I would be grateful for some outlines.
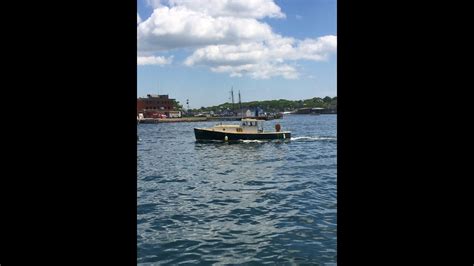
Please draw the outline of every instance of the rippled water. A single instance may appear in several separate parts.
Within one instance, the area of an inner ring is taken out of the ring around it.
[[[333,265],[336,261],[336,197],[337,157],[336,115],[289,115],[280,120],[266,121],[266,129],[271,129],[276,122],[282,124],[282,130],[292,130],[292,139],[288,141],[246,141],[234,144],[220,143],[195,143],[193,128],[211,126],[216,122],[153,124],[144,124],[137,126],[140,140],[137,144],[138,152],[138,214],[137,221],[138,263],[163,264],[195,263],[204,264],[308,264]]]

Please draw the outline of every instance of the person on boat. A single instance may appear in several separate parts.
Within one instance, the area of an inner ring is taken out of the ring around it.
[[[281,126],[278,122],[275,126],[275,128],[276,132],[280,132],[281,128]]]

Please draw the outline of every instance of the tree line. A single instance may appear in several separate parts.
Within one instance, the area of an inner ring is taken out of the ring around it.
[[[292,111],[303,108],[322,108],[332,110],[337,110],[337,96],[332,98],[327,96],[323,98],[315,97],[310,99],[300,100],[295,100],[295,101],[283,99],[275,100],[258,101],[244,102],[241,104],[243,110],[250,109],[260,108],[267,112],[277,112]],[[189,112],[207,112],[211,111],[216,112],[221,112],[227,110],[232,111],[234,108],[236,112],[241,109],[238,103],[235,103],[234,106],[230,103],[227,102],[216,106],[202,107],[198,109],[190,109]]]

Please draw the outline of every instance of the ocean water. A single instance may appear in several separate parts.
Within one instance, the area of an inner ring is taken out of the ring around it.
[[[193,128],[213,126],[217,122],[145,124],[137,125],[140,139],[137,143],[138,155],[138,200],[137,233],[138,263],[143,265],[154,264],[164,265],[187,264],[219,265],[232,264],[335,265],[337,257],[337,199],[337,140],[336,127],[337,115],[287,115],[282,119],[265,122],[265,129],[271,130],[275,123],[280,123],[283,130],[292,130],[292,138],[288,141],[247,141],[236,143],[199,143],[195,141]]]

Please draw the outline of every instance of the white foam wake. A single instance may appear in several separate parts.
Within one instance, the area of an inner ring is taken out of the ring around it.
[[[294,141],[300,140],[309,141],[327,140],[337,140],[337,138],[336,137],[332,137],[316,136],[310,137],[312,136],[303,136],[299,137],[292,137],[291,140]]]
[[[259,140],[240,140],[244,143],[261,143],[265,141]]]

